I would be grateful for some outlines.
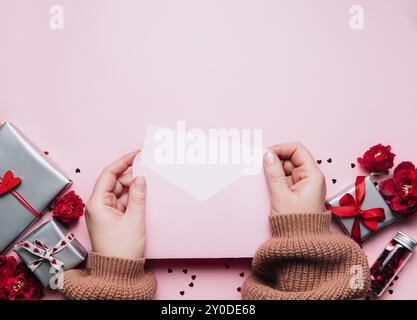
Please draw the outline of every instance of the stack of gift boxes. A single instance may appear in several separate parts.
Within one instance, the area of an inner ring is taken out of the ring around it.
[[[22,235],[29,227],[49,210],[57,198],[64,194],[70,187],[72,182],[63,171],[16,127],[10,123],[6,123],[0,126],[0,251],[1,255],[13,248],[15,252],[45,287],[57,288],[57,282],[64,271],[73,268],[86,260],[87,252],[63,224],[56,220],[50,220],[37,228],[22,239]]]

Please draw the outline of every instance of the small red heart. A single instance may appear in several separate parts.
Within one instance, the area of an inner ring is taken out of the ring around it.
[[[14,177],[14,175],[12,171],[10,170],[8,170],[5,174],[3,178],[1,179],[0,188],[0,195],[2,195],[16,187],[21,183],[21,179],[17,177]]]
[[[57,264],[56,259],[52,259],[51,263],[54,264],[56,264],[56,262]]]
[[[66,241],[64,240],[62,240],[61,245],[61,246],[65,246],[66,245]]]
[[[39,250],[36,248],[34,248],[33,251],[35,253],[39,253]]]

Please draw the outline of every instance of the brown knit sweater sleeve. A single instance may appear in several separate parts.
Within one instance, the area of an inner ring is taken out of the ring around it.
[[[348,237],[343,235],[330,233],[329,227],[331,219],[331,212],[322,213],[288,214],[275,215],[270,218],[272,229],[272,238],[262,244],[256,253],[252,263],[253,271],[242,287],[242,295],[244,299],[345,299],[360,297],[367,292],[370,280],[369,269],[367,259],[360,247]]]
[[[64,273],[64,284],[62,292],[68,299],[81,299],[85,300],[96,299],[135,300],[140,300],[151,299],[155,294],[157,287],[157,283],[155,277],[151,272],[145,271],[144,267],[145,259],[135,260],[130,260],[103,256],[93,252],[89,254],[90,268],[69,270]]]

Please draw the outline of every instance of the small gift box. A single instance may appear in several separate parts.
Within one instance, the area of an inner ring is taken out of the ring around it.
[[[26,228],[30,226],[35,219],[40,217],[54,200],[58,196],[70,186],[71,182],[67,176],[40,150],[21,132],[14,126],[9,123],[5,123],[0,128],[0,253],[6,251],[10,243],[14,242]]]
[[[373,182],[369,176],[358,176],[354,184],[341,191],[341,192],[327,200],[327,208],[333,213],[345,232],[351,236],[354,240],[360,243],[381,229],[387,226],[396,220],[397,216],[392,212]]]
[[[65,271],[73,268],[82,263],[87,256],[87,252],[74,236],[60,223],[54,220],[50,220],[33,231],[15,246],[14,250],[45,287],[52,286],[51,280],[56,274],[61,275]]]

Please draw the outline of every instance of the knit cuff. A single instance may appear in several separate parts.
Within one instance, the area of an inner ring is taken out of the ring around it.
[[[330,232],[329,228],[331,220],[331,213],[328,211],[324,212],[318,213],[303,213],[281,214],[277,214],[270,217],[270,221],[272,229],[272,237],[293,237],[309,235],[317,235]]]
[[[144,269],[145,259],[132,260],[114,257],[110,257],[104,256],[94,252],[89,253],[90,271],[92,276],[106,280],[110,281],[113,280],[126,280],[136,278],[144,274]]]

